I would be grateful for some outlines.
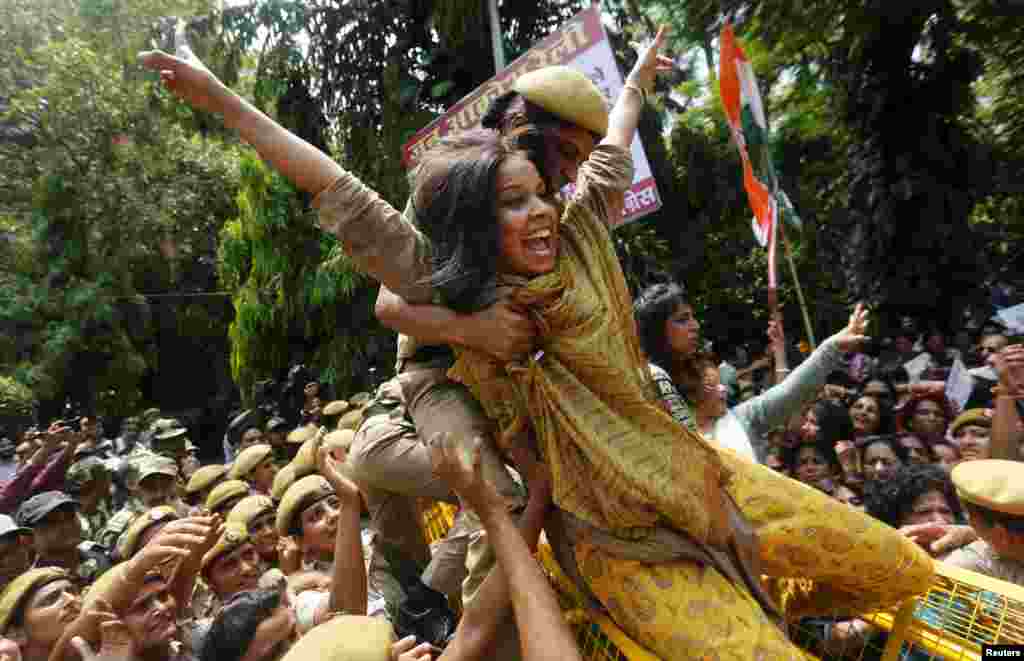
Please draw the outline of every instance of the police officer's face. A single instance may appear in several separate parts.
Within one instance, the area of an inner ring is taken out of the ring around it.
[[[340,507],[340,502],[337,496],[333,494],[304,509],[301,515],[302,543],[306,548],[323,553],[333,553],[335,535]]]
[[[166,584],[161,580],[146,584],[122,618],[131,634],[138,649],[142,651],[159,647],[168,644],[178,633],[178,626],[176,620],[176,601],[170,593]]]
[[[162,474],[152,474],[139,481],[138,488],[139,498],[147,508],[151,508],[169,504],[175,495],[176,482],[174,478],[168,475]]]
[[[75,509],[72,505],[68,504],[54,510],[49,513],[33,527],[34,546],[36,551],[40,556],[47,557],[55,553],[66,552],[76,548],[81,541],[81,528]]]
[[[578,169],[594,149],[595,143],[593,134],[586,130],[575,126],[564,126],[557,131],[557,140],[553,146],[556,151],[551,160],[555,163],[554,168],[548,168],[549,172],[557,174],[556,183],[560,188],[569,182],[575,183],[577,179]]]
[[[24,632],[30,643],[41,646],[52,646],[81,611],[81,602],[76,588],[67,580],[57,580],[46,584],[34,592],[27,601],[23,616]]]
[[[272,510],[256,518],[248,527],[251,541],[262,557],[269,557],[273,556],[277,548],[278,536],[274,523],[275,514]]]
[[[216,559],[208,571],[211,585],[222,600],[242,591],[256,589],[262,570],[262,562],[254,546],[249,543],[245,543],[228,553],[224,554]]]

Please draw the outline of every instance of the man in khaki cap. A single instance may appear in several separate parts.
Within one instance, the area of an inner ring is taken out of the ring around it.
[[[95,457],[85,457],[75,462],[68,470],[66,483],[69,491],[79,502],[79,518],[82,525],[82,535],[84,540],[98,541],[99,536],[112,515],[110,499],[112,481],[110,471],[102,461]]]
[[[267,495],[270,494],[277,471],[272,447],[267,444],[257,444],[245,448],[237,456],[228,474],[229,479],[246,481],[256,493]]]
[[[222,603],[241,591],[256,589],[261,575],[267,569],[252,543],[244,523],[232,522],[225,525],[224,531],[214,546],[203,556],[201,565],[203,578],[213,590]]]
[[[221,483],[211,490],[205,502],[205,507],[210,513],[215,514],[225,515],[243,498],[250,495],[250,489],[248,483],[238,480],[228,480]]]
[[[946,559],[948,563],[1019,585],[1024,586],[1024,463],[1004,460],[976,460],[961,463],[953,469],[951,476],[962,504],[976,533],[980,539],[954,552]]]
[[[271,497],[264,495],[252,495],[244,498],[231,509],[226,519],[226,523],[237,523],[245,526],[251,542],[266,565],[270,567],[278,567],[278,542],[279,538],[276,528],[276,505]]]
[[[982,460],[990,458],[990,447],[993,413],[990,409],[975,408],[964,411],[951,423],[948,432],[955,440],[960,451],[961,461]]]
[[[119,563],[130,559],[144,546],[168,523],[179,517],[171,506],[164,505],[149,510],[140,515],[131,523],[118,541],[115,551],[115,558]]]
[[[221,464],[212,464],[200,467],[191,477],[185,487],[185,494],[186,502],[192,506],[200,506],[204,504],[210,492],[222,479],[227,473],[229,467]]]

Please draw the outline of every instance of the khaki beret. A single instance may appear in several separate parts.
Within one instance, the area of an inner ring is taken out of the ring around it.
[[[72,580],[71,575],[65,570],[54,567],[47,567],[43,568],[31,569],[16,577],[0,594],[0,634],[5,633],[8,626],[30,595],[43,586],[57,580]]]
[[[316,436],[318,429],[316,425],[308,424],[291,431],[286,437],[286,442],[294,444],[301,444]]]
[[[298,480],[286,490],[277,511],[276,526],[279,535],[284,536],[294,535],[295,520],[304,509],[335,492],[328,481],[322,475],[309,475]]]
[[[961,501],[1013,516],[1024,516],[1024,463],[1015,461],[1001,460],[974,460],[962,462],[952,469],[951,477]]]
[[[220,484],[209,493],[206,500],[206,508],[212,512],[231,498],[238,496],[244,497],[249,494],[249,487],[247,483],[239,480],[229,480]]]
[[[322,415],[329,416],[339,415],[349,409],[350,406],[348,401],[344,400],[334,400],[327,404],[322,410]]]
[[[239,523],[248,527],[259,517],[268,512],[273,512],[275,508],[275,504],[272,498],[264,495],[252,495],[244,498],[235,505],[228,514],[226,518],[226,523]]]
[[[201,561],[201,571],[205,576],[211,565],[220,557],[240,547],[249,541],[247,529],[244,524],[227,522],[224,531],[214,546],[208,551],[204,555]]]
[[[153,422],[151,426],[151,430],[155,439],[163,441],[171,440],[183,437],[188,433],[186,428],[177,419],[171,418],[160,418]]]
[[[324,445],[329,449],[340,448],[349,449],[355,436],[355,432],[349,429],[341,429],[326,434],[323,440]]]
[[[258,444],[248,447],[240,452],[233,463],[228,473],[228,477],[233,480],[244,479],[255,468],[268,457],[272,454],[273,450],[271,446],[267,444]]]
[[[337,426],[338,430],[346,429],[354,431],[357,431],[362,423],[364,418],[363,413],[363,409],[359,408],[345,413],[339,420]]]
[[[139,549],[139,542],[143,534],[153,526],[161,522],[168,522],[178,518],[173,507],[166,505],[150,509],[134,519],[125,531],[119,537],[116,547],[117,558],[121,561],[129,560]]]
[[[317,453],[324,436],[318,433],[318,434],[304,443],[297,452],[291,463],[295,472],[295,477],[299,479],[317,471]]]
[[[991,428],[992,424],[992,413],[991,409],[977,408],[966,410],[957,417],[951,424],[948,432],[950,436],[955,436],[959,429],[965,426],[974,425]]]
[[[549,66],[523,74],[513,84],[513,89],[530,102],[566,121],[593,132],[603,137],[607,134],[609,115],[608,105],[601,92],[593,82],[578,70],[565,66]]]
[[[391,657],[391,647],[394,642],[394,633],[391,625],[386,619],[366,616],[346,616],[336,616],[325,623],[314,628],[296,642],[283,657],[282,661],[304,661],[308,659],[317,659],[321,661],[389,661]]]
[[[297,478],[295,472],[294,466],[290,463],[276,473],[271,490],[271,497],[276,501],[280,501],[287,489],[294,483]]]
[[[224,476],[228,471],[228,466],[216,464],[199,467],[195,472],[190,479],[185,488],[186,494],[195,494],[209,487]]]

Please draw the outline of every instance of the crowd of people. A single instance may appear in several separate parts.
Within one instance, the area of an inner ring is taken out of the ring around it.
[[[894,606],[929,587],[937,559],[1019,583],[1024,565],[1020,400],[1024,397],[1024,348],[997,328],[984,328],[962,355],[945,347],[943,334],[907,325],[888,343],[868,341],[868,311],[857,305],[847,324],[791,369],[782,323],[769,323],[770,355],[748,364],[720,360],[703,342],[699,320],[680,285],[657,284],[632,297],[618,264],[608,228],[633,177],[629,145],[660,62],[661,33],[638,60],[611,112],[590,80],[562,66],[521,75],[510,92],[494,100],[481,129],[446,138],[426,154],[413,175],[413,196],[402,214],[321,152],[291,134],[224,86],[195,59],[152,52],[141,57],[171,91],[197,109],[219,114],[277,170],[313,197],[323,230],[338,236],[354,264],[381,282],[376,315],[400,334],[396,375],[375,391],[322,403],[318,383],[309,383],[297,427],[278,417],[240,416],[223,442],[224,463],[201,465],[186,426],[152,408],[125,422],[112,440],[93,417],[20,431],[0,494],[0,653],[18,659],[261,661],[311,659],[581,658],[553,591],[533,555],[542,533],[558,564],[588,602],[660,658],[800,658],[785,623],[830,614],[819,643],[827,647],[873,634],[857,613]],[[421,526],[424,510],[438,501],[458,509],[448,534],[429,545]],[[954,360],[965,362],[974,386],[969,400],[951,402],[945,386]],[[807,579],[813,587],[797,592],[776,589],[790,578]]]

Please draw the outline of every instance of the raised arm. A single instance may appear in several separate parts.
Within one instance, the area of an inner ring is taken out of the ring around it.
[[[330,454],[328,448],[320,447],[317,458],[319,471],[333,487],[340,502],[334,552],[334,558],[329,605],[330,612],[338,612],[355,615],[365,615],[367,610],[367,574],[362,550],[360,524],[361,499],[358,487],[343,474],[338,463]]]
[[[532,493],[524,518],[531,521],[523,533],[518,530],[500,497],[482,476],[480,442],[478,438],[468,448],[443,433],[431,439],[433,469],[478,513],[497,557],[497,568],[486,579],[477,598],[466,611],[453,643],[440,658],[446,661],[481,658],[481,652],[493,636],[510,599],[518,628],[523,659],[527,661],[568,660],[581,659],[575,640],[563,618],[555,595],[531,552],[530,546],[535,544],[549,502],[536,470],[523,469],[534,476],[531,486],[541,487],[541,494]]]
[[[256,149],[271,166],[302,190],[315,195],[326,189],[346,172],[330,157],[278,124],[222,83],[195,56],[184,59],[159,51],[152,51],[139,54],[142,65],[159,73],[164,85],[174,94],[196,109],[222,115],[226,125],[239,131],[242,138]]]
[[[1018,398],[1024,398],[1024,345],[1007,346],[995,358],[995,366],[999,379],[995,400],[995,407],[990,444],[990,458],[1021,461],[1019,447],[1024,438],[1024,430],[1017,404]]]
[[[814,399],[818,391],[825,383],[829,374],[841,365],[842,354],[854,349],[867,339],[864,334],[869,313],[859,303],[850,318],[848,326],[825,341],[787,378],[762,394],[735,407],[732,411],[751,434],[752,438],[762,438],[769,428],[780,425]],[[763,448],[756,448],[759,462],[763,457]]]
[[[321,228],[337,237],[358,269],[391,288],[408,300],[430,300],[429,288],[422,283],[429,272],[429,247],[425,239],[400,213],[317,148],[285,129],[222,83],[194,55],[184,59],[158,51],[139,54],[143,66],[159,72],[164,85],[174,94],[195,108],[222,115],[227,126],[237,130],[242,138],[254,148],[266,162],[300,189],[316,196],[313,204],[319,211]]]
[[[646,95],[652,90],[657,71],[672,69],[672,62],[659,54],[667,33],[667,27],[661,26],[652,44],[640,54],[636,63],[626,80],[624,88],[610,114],[607,134],[601,142],[629,150],[635,134]]]

